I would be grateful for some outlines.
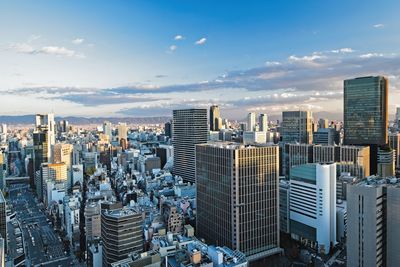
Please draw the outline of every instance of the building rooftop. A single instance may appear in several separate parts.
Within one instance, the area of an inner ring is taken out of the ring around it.
[[[400,187],[400,179],[395,177],[390,177],[384,178],[377,176],[373,175],[366,178],[357,183],[358,186],[374,187],[387,186]]]

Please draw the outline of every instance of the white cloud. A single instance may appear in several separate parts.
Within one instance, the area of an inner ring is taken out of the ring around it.
[[[72,57],[80,58],[84,58],[85,56],[74,51],[66,48],[65,47],[51,46],[46,46],[36,49],[30,45],[26,43],[14,43],[9,46],[9,49],[16,51],[18,53],[35,55],[36,54],[43,54],[59,56]]]
[[[380,23],[378,24],[373,25],[374,28],[384,28],[385,25]]]
[[[302,57],[298,57],[294,55],[291,55],[288,59],[288,61],[292,63],[296,62],[303,63],[315,63],[315,61],[319,60],[324,58],[325,57],[321,55],[317,52],[315,52],[311,55],[307,55]]]
[[[264,64],[267,66],[277,66],[281,65],[281,63],[276,61],[268,61]]]
[[[72,43],[78,45],[78,44],[82,44],[84,41],[85,40],[81,38],[77,38],[73,40],[72,39]]]
[[[377,57],[381,57],[384,55],[380,53],[366,53],[368,54],[363,54],[358,57],[366,59],[368,58]]]
[[[195,42],[195,45],[202,45],[206,43],[207,39],[203,37],[204,38],[202,38]]]
[[[174,52],[177,48],[177,46],[176,45],[172,45],[169,47],[169,51],[172,52]]]
[[[184,36],[180,35],[176,35],[174,38],[174,40],[183,40],[184,38]]]
[[[355,51],[351,48],[341,48],[336,50],[332,50],[329,52],[336,53],[352,53]]]
[[[11,49],[19,53],[33,53],[35,51],[33,47],[30,45],[26,43],[13,43],[9,45],[9,49]]]

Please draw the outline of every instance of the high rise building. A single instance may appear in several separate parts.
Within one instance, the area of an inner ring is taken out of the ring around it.
[[[125,123],[120,123],[117,125],[118,135],[118,142],[121,142],[123,140],[128,141],[127,136],[127,130],[128,132],[127,124]]]
[[[92,202],[94,203],[86,203],[84,214],[85,222],[85,227],[86,245],[88,248],[89,244],[98,238],[101,237],[101,213],[100,203],[96,202]]]
[[[370,76],[346,80],[344,82],[344,144],[349,145],[369,145],[371,150],[370,159],[370,170],[372,174],[377,174],[377,158],[378,146],[388,144],[388,79],[382,76]]]
[[[388,140],[389,138],[389,146],[393,149],[395,150],[395,163],[396,169],[400,170],[400,133],[389,133]]]
[[[327,119],[320,118],[318,122],[319,129],[320,128],[325,129],[329,127],[329,120]]]
[[[143,250],[142,223],[142,214],[135,210],[130,208],[122,208],[124,209],[104,210],[101,213],[101,236],[103,244],[103,266],[109,267],[114,262],[124,259],[131,253],[141,253]]]
[[[396,110],[396,121],[399,131],[400,129],[400,107],[397,107]]]
[[[172,136],[172,122],[166,122],[164,128],[165,136],[169,137],[170,139]]]
[[[219,106],[215,105],[214,105],[210,107],[209,118],[210,131],[219,131],[220,129],[220,124],[219,120],[220,116],[220,111]]]
[[[35,172],[40,169],[42,163],[45,163],[50,162],[50,153],[48,150],[48,143],[49,141],[47,132],[34,132],[33,134],[33,138],[34,158],[34,168]]]
[[[37,132],[46,133],[47,137],[47,150],[48,160],[51,162],[53,159],[52,148],[55,144],[56,131],[55,126],[54,114],[50,113],[48,114],[37,114],[36,117],[35,132]]]
[[[290,177],[290,231],[293,238],[298,240],[303,239],[307,239],[318,247],[319,252],[323,254],[328,254],[333,245],[336,243],[336,164],[314,164],[309,164],[292,167]]]
[[[284,111],[282,114],[283,119],[282,124],[282,141],[285,143],[295,143],[293,142],[311,144],[313,136],[312,121],[312,113],[309,111]]]
[[[268,118],[267,114],[260,114],[259,117],[259,131],[266,132],[268,131]]]
[[[394,150],[388,146],[384,146],[386,147],[380,147],[378,150],[378,176],[383,177],[393,177],[395,174],[395,160],[396,156],[395,154],[395,150]]]
[[[208,127],[207,124],[207,109],[187,109],[183,110],[173,110],[173,147],[174,159],[173,174],[180,176],[186,181],[195,182],[195,145],[205,143],[207,142]]]
[[[335,137],[336,133],[335,129],[331,128],[320,128],[315,132],[313,134],[313,142],[314,144],[327,145],[334,145],[335,143]]]
[[[109,141],[111,142],[112,140],[112,123],[108,121],[104,121],[103,126],[103,133],[109,137]]]
[[[5,248],[4,251],[7,251],[6,246],[7,248],[7,224],[6,205],[6,201],[3,194],[3,191],[0,190],[0,235],[1,235],[0,237],[4,239]]]
[[[345,144],[354,145],[382,145],[387,144],[388,140],[388,82],[387,78],[380,76],[373,77],[371,76],[345,80],[344,83],[344,140]]]
[[[0,189],[3,190],[5,186],[6,166],[6,159],[5,154],[1,149],[0,151]]]
[[[250,112],[247,117],[247,131],[253,131],[255,130],[256,122],[256,114],[254,112]]]
[[[221,246],[227,246],[235,250],[239,250],[246,254],[247,259],[251,261],[259,258],[268,256],[279,252],[279,211],[278,207],[279,181],[279,146],[245,146],[240,144],[224,142],[216,142],[196,146],[196,174],[197,208],[196,224],[197,236],[204,238],[208,242]]]
[[[62,143],[58,143],[54,145],[54,163],[65,163],[65,164],[67,168],[67,174],[68,180],[67,187],[68,189],[72,187],[73,186],[72,181],[72,165],[73,145],[71,144]]]
[[[400,259],[400,255],[399,251],[400,245],[400,232],[399,228],[400,220],[400,214],[398,210],[400,203],[400,185],[399,180],[395,178],[390,180],[378,178],[373,176],[358,183],[347,185],[347,266],[386,266],[391,267],[398,266]]]

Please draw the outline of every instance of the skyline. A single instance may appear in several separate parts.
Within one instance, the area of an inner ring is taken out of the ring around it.
[[[38,1],[34,3],[6,2],[0,3],[0,21],[3,33],[0,37],[0,72],[4,74],[0,82],[0,91],[2,95],[1,115],[18,115],[53,112],[60,116],[111,117],[133,116],[138,117],[172,115],[172,109],[195,107],[208,108],[212,103],[221,106],[221,116],[231,119],[243,119],[248,112],[266,113],[273,116],[285,110],[309,109],[315,113],[325,113],[335,119],[342,119],[343,80],[360,76],[383,75],[389,77],[389,114],[392,119],[400,94],[400,61],[398,20],[395,10],[400,4],[393,1],[386,5],[359,4],[355,1],[346,1],[346,5],[326,3],[254,3],[248,6],[244,1],[212,3],[211,9],[209,0],[199,3],[172,1],[167,4],[160,1],[101,3],[71,1],[63,2]]]

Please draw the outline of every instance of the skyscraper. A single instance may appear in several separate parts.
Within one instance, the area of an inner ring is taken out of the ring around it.
[[[279,212],[278,208],[279,180],[279,146],[246,146],[234,143],[215,142],[196,146],[196,174],[197,208],[196,224],[197,236],[204,238],[208,242],[221,246],[225,246],[242,251],[250,261],[279,252]]]
[[[396,121],[399,131],[400,129],[400,107],[397,107],[396,110]]]
[[[172,122],[166,122],[164,128],[165,136],[169,137],[170,139],[172,136]]]
[[[344,82],[344,143],[351,145],[382,145],[387,144],[388,140],[388,79],[382,76],[370,76],[346,80]]]
[[[312,113],[309,111],[284,111],[282,114],[282,141],[285,143],[294,143],[294,142],[311,144],[313,139],[312,118]]]
[[[6,202],[3,193],[4,192],[0,190],[0,234],[2,239],[3,237],[5,246],[6,248],[7,246],[7,221],[6,210]],[[5,247],[4,251],[8,251],[7,250]]]
[[[347,266],[384,266],[393,267],[398,266],[400,259],[400,255],[399,251],[400,245],[400,232],[399,228],[400,220],[400,213],[398,210],[400,203],[400,187],[399,179],[391,179],[389,184],[387,180],[374,177],[370,177],[356,184],[347,184]]]
[[[72,187],[72,165],[73,145],[71,144],[62,143],[58,143],[54,145],[54,163],[62,163],[62,162],[66,164],[68,175],[68,180],[67,187],[68,189]]]
[[[207,109],[187,109],[183,110],[173,110],[173,144],[174,162],[173,173],[182,177],[186,181],[195,182],[195,145],[205,143],[207,142],[208,127],[207,124]]]
[[[215,105],[214,105],[210,107],[209,121],[210,127],[210,131],[219,131],[220,129],[219,125],[220,111],[219,106]]]
[[[317,244],[319,252],[324,254],[328,254],[331,248],[336,242],[336,164],[317,164],[313,163],[292,167],[290,174],[290,232],[295,239],[306,239]]]
[[[259,131],[266,132],[268,131],[268,118],[267,114],[260,114],[259,117]]]
[[[329,121],[326,119],[320,118],[318,122],[318,124],[319,128],[320,128],[324,129],[329,127]]]
[[[370,159],[370,168],[371,174],[377,174],[377,160],[378,146],[384,145],[388,143],[388,79],[382,76],[371,76],[345,80],[344,83],[344,144],[355,145],[369,145],[371,150]]]
[[[55,125],[54,114],[50,113],[48,114],[36,114],[35,132],[39,132],[46,133],[47,137],[47,150],[48,160],[51,161],[53,160],[53,152],[52,148],[55,144],[55,137],[56,132]]]
[[[248,112],[247,121],[247,131],[254,131],[256,123],[256,114],[254,112],[250,112],[249,114]]]
[[[120,144],[122,140],[128,141],[127,138],[127,133],[128,129],[127,128],[127,124],[125,123],[119,123],[117,127],[118,133],[118,141]]]
[[[142,214],[133,209],[127,208],[122,208],[124,209],[105,210],[101,212],[101,236],[103,243],[103,266],[109,267],[114,262],[124,259],[131,253],[141,253],[143,250],[142,223]]]
[[[103,126],[103,133],[109,137],[109,141],[111,142],[112,140],[112,123],[108,121],[104,121]]]
[[[50,153],[48,150],[48,136],[47,132],[34,132],[33,135],[34,156],[34,171],[36,171],[40,169],[42,163],[46,163],[50,161]]]

